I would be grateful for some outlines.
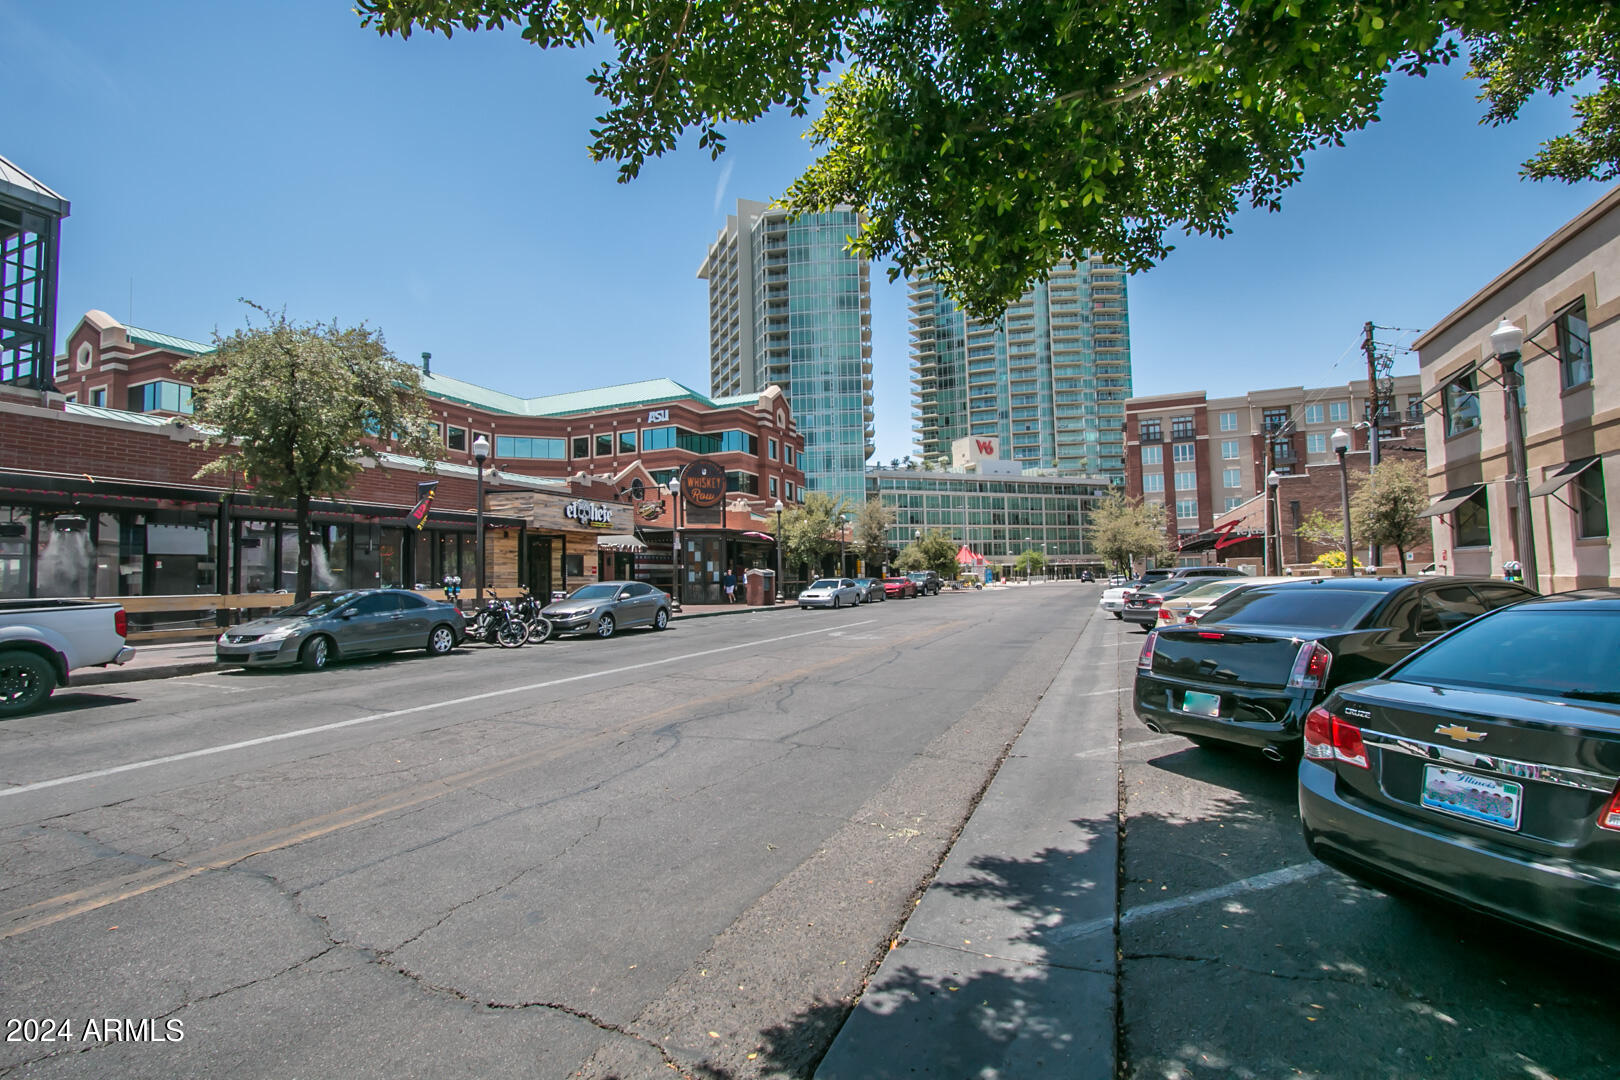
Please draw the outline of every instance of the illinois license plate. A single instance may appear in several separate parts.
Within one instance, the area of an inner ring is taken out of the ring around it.
[[[1421,802],[1424,807],[1505,829],[1518,830],[1521,820],[1524,787],[1517,783],[1490,778],[1437,766],[1425,766]]]
[[[1220,695],[1191,691],[1183,692],[1181,708],[1183,712],[1208,717],[1215,717],[1219,716],[1220,702]]]

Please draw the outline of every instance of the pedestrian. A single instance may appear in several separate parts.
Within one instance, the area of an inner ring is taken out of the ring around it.
[[[736,576],[732,570],[728,568],[721,579],[727,604],[735,603]]]

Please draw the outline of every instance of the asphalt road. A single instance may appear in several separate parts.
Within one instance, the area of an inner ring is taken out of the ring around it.
[[[1611,1080],[1620,1075],[1620,1028],[1614,1023],[1620,965],[1503,924],[1425,899],[1393,896],[1358,884],[1312,859],[1299,836],[1295,768],[1273,766],[1250,752],[1205,751],[1178,737],[1153,734],[1133,718],[1128,691],[1121,696],[1122,847],[1119,1024],[1120,1076],[1132,1080],[1305,1077],[1323,1080]],[[1112,619],[1121,656],[1138,653],[1144,634]]]
[[[313,673],[220,673],[60,693],[49,710],[0,725],[0,1009],[19,1039],[0,1042],[0,1074],[33,1076],[800,1076],[817,1061],[1091,613],[1076,587],[1051,587],[936,596],[835,612],[776,612],[677,622],[670,630],[501,651],[473,646],[444,659],[404,656]]]

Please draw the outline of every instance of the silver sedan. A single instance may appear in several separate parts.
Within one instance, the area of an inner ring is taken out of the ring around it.
[[[567,597],[542,609],[542,614],[551,621],[554,634],[567,633],[593,634],[601,639],[611,637],[618,628],[648,626],[661,631],[668,626],[671,607],[670,596],[646,583],[631,581],[605,581],[582,586]]]
[[[846,578],[824,578],[813,581],[798,597],[799,606],[803,609],[814,607],[832,608],[836,609],[844,606],[857,606],[861,600],[861,592],[854,580]]]
[[[449,653],[465,636],[465,619],[454,606],[407,590],[367,589],[342,591],[316,597],[266,617],[228,628],[216,641],[216,661],[253,667],[300,665],[307,670],[322,670],[330,661],[406,649],[424,649],[434,656]]]

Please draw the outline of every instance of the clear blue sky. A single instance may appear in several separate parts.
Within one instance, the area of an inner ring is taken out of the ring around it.
[[[715,163],[691,141],[626,186],[584,153],[598,105],[583,81],[590,55],[540,52],[510,33],[384,39],[362,28],[343,0],[160,0],[145,4],[0,2],[0,59],[11,107],[0,151],[73,202],[64,228],[59,321],[63,334],[91,307],[148,329],[201,339],[242,325],[241,295],[305,319],[363,320],[381,328],[401,359],[432,351],[436,371],[527,396],[664,376],[707,391],[706,287],[694,273],[736,199],[776,197],[811,158],[799,121],[785,115],[730,132],[731,149]],[[1417,331],[1430,325],[1604,191],[1603,186],[1521,182],[1516,168],[1543,136],[1568,128],[1567,102],[1538,102],[1511,128],[1480,128],[1472,88],[1455,68],[1424,80],[1396,79],[1378,125],[1312,157],[1280,214],[1243,213],[1227,240],[1187,239],[1165,263],[1129,285],[1136,393],[1199,389],[1222,395],[1278,385],[1320,385],[1357,377],[1362,321]],[[904,287],[873,267],[878,453],[883,460],[912,452]]]

